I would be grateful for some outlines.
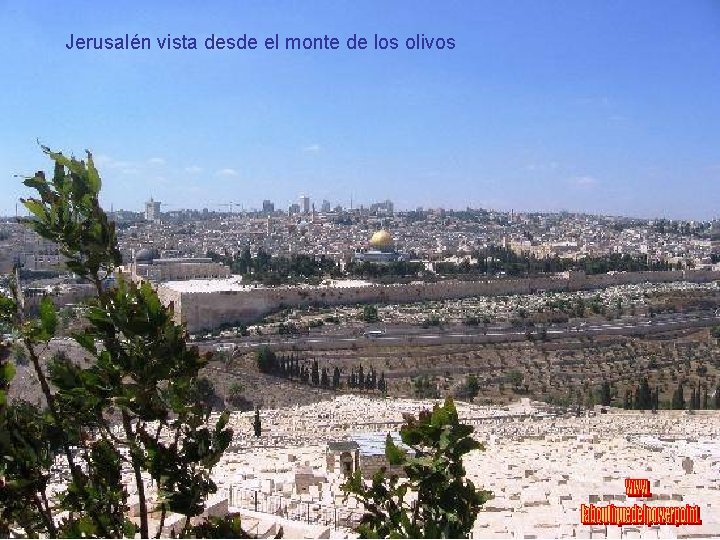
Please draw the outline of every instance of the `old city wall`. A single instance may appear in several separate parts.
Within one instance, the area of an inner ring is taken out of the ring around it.
[[[53,302],[57,308],[65,306],[78,304],[91,297],[95,294],[95,287],[91,284],[85,283],[83,284],[76,284],[69,288],[60,289],[59,291],[50,293],[47,295]],[[45,295],[35,295],[33,296],[25,296],[24,301],[24,309],[27,314],[34,316],[38,313],[38,309],[41,301]]]
[[[160,300],[165,306],[172,306],[175,312],[175,318],[179,321],[181,317],[181,307],[182,293],[166,287],[160,286],[157,289],[157,293]]]
[[[286,307],[306,307],[312,305],[326,306],[371,303],[408,303],[478,296],[494,296],[516,294],[528,294],[538,291],[565,291],[588,290],[617,285],[651,282],[658,283],[686,280],[696,282],[720,280],[720,272],[704,271],[664,271],[609,274],[587,276],[582,273],[573,273],[563,278],[552,277],[471,281],[447,281],[435,283],[421,283],[351,287],[295,287],[257,288],[243,291],[203,292],[187,292],[179,293],[160,286],[159,291],[160,298],[166,305],[173,301],[177,319],[185,322],[190,331],[216,328],[224,324],[249,323],[257,320],[270,313]]]

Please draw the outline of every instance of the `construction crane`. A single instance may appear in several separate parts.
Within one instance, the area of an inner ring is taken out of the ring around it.
[[[231,214],[233,213],[233,207],[240,207],[242,211],[243,205],[240,203],[236,203],[230,202],[228,203],[223,203],[215,205],[216,206],[224,208],[227,208],[227,212]]]

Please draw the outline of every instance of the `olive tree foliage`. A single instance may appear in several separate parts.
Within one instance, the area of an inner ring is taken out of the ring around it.
[[[210,473],[230,443],[233,432],[227,428],[228,416],[225,412],[214,425],[209,424],[210,407],[197,390],[198,372],[209,360],[187,345],[185,328],[172,322],[172,309],[163,306],[151,286],[118,279],[116,286],[108,287],[106,279],[121,262],[114,225],[99,204],[101,181],[89,151],[86,160],[72,159],[43,147],[43,151],[54,163],[54,174],[50,180],[41,172],[23,181],[38,194],[22,201],[33,216],[26,224],[44,238],[56,242],[67,261],[67,268],[95,285],[95,296],[87,303],[84,328],[72,336],[86,353],[87,363],[77,364],[62,355],[40,362],[58,326],[58,315],[50,298],[42,299],[37,320],[25,318],[19,285],[13,288],[13,298],[0,297],[0,320],[15,329],[16,338],[27,349],[30,363],[46,401],[42,407],[7,399],[7,390],[15,370],[7,344],[0,347],[0,537],[17,534],[33,537],[87,537],[160,536],[168,512],[185,515],[183,535],[211,534],[216,522],[206,522],[201,530],[192,528],[190,519],[203,513],[206,498],[217,490]],[[54,497],[47,492],[54,460],[61,459],[69,472],[67,482]],[[128,491],[138,494],[139,527],[129,520]],[[150,497],[143,478],[151,478],[158,494]],[[160,521],[157,530],[150,530],[150,514]],[[130,472],[130,486],[122,482],[122,471]]]
[[[483,445],[471,437],[473,427],[460,423],[452,398],[448,398],[442,406],[436,404],[432,411],[421,411],[417,419],[408,414],[400,431],[401,441],[411,450],[407,452],[393,442],[388,434],[385,451],[388,464],[404,469],[405,479],[383,467],[375,473],[369,484],[364,481],[360,471],[356,471],[343,486],[346,496],[354,496],[364,505],[364,513],[357,531],[362,538],[460,538],[469,536],[480,508],[492,496],[490,492],[477,489],[471,480],[466,479],[462,459],[464,455],[476,449],[484,450]]]

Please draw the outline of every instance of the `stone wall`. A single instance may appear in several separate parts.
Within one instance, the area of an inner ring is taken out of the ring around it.
[[[706,271],[659,271],[653,272],[619,273],[587,276],[581,272],[572,272],[559,277],[547,277],[516,279],[502,279],[471,281],[446,281],[434,283],[422,283],[349,287],[293,287],[259,288],[240,291],[198,292],[178,292],[160,285],[158,291],[161,301],[167,305],[172,302],[175,309],[176,320],[186,322],[189,331],[212,329],[225,324],[250,323],[284,307],[306,307],[312,305],[326,306],[371,303],[408,303],[478,296],[493,296],[519,294],[529,294],[539,291],[569,291],[588,290],[623,284],[656,283],[679,281],[704,282],[720,279],[720,272]]]
[[[95,294],[95,287],[89,283],[84,283],[80,284],[64,285],[55,291],[46,294],[53,302],[57,309],[65,306],[78,304]],[[31,296],[25,296],[24,301],[24,305],[26,313],[32,316],[36,316],[41,301],[45,294],[39,294]]]

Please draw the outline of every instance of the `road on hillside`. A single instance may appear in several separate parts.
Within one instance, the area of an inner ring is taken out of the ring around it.
[[[266,346],[279,349],[292,348],[346,348],[382,345],[463,344],[482,343],[493,343],[531,339],[541,339],[544,335],[547,340],[610,335],[640,335],[720,325],[720,318],[715,311],[698,311],[690,313],[659,314],[653,318],[639,317],[628,317],[606,322],[589,321],[522,327],[503,325],[472,327],[459,325],[424,329],[416,326],[391,326],[363,332],[360,328],[334,330],[330,332],[291,336],[283,335],[261,336],[249,336],[241,338],[217,338],[198,341],[198,345],[209,346],[215,349],[250,349]]]

